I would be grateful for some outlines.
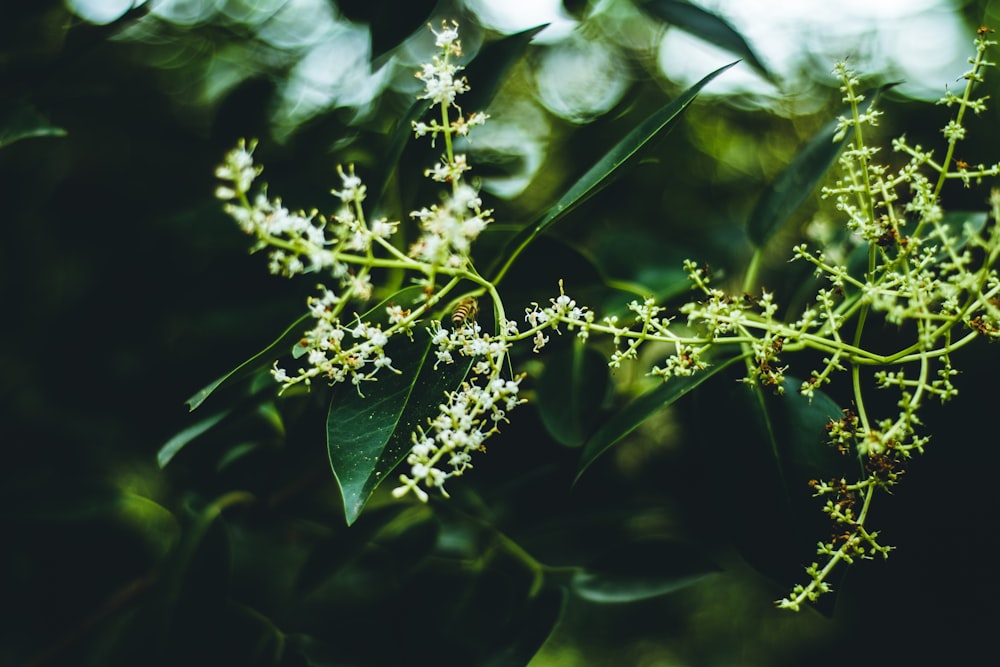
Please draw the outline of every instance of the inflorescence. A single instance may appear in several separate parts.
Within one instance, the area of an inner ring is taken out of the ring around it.
[[[840,118],[836,139],[851,138],[839,161],[841,176],[821,193],[837,207],[863,266],[850,268],[842,253],[796,245],[792,260],[810,264],[822,284],[808,306],[791,318],[782,318],[774,294],[749,282],[739,297],[713,286],[708,269],[688,260],[684,266],[696,296],[672,315],[651,299],[631,302],[629,318],[598,317],[563,291],[546,304],[532,303],[525,311],[525,328],[508,319],[497,286],[479,275],[469,253],[474,240],[491,224],[491,214],[467,179],[470,167],[464,154],[455,154],[453,140],[487,121],[485,113],[464,114],[455,101],[469,88],[456,61],[462,54],[456,23],[435,31],[438,54],[416,74],[426,84],[422,95],[441,111],[438,119],[412,124],[415,135],[444,143],[444,154],[424,175],[448,188],[440,203],[410,213],[421,234],[405,253],[398,245],[399,222],[365,218],[366,188],[352,167],[340,168],[339,210],[326,219],[316,211],[292,213],[252,185],[262,171],[253,161],[254,143],[240,142],[215,173],[224,182],[216,192],[242,230],[257,239],[254,248],[270,250],[270,272],[284,276],[327,271],[335,287],[320,286],[307,305],[315,323],[299,344],[307,363],[294,371],[275,365],[272,374],[283,390],[297,384],[351,382],[361,394],[365,383],[395,369],[386,351],[389,340],[402,334],[412,340],[423,327],[435,345],[436,364],[453,364],[458,356],[473,359],[472,371],[460,387],[446,395],[437,415],[412,434],[412,448],[394,495],[412,493],[426,502],[429,488],[447,495],[444,482],[472,468],[472,457],[519,403],[519,377],[509,373],[509,351],[517,341],[530,341],[536,353],[548,344],[550,331],[571,331],[585,341],[594,334],[612,339],[611,367],[637,359],[640,346],[654,341],[670,352],[648,372],[665,380],[697,374],[731,350],[746,361],[746,383],[784,392],[788,355],[805,349],[822,353],[822,362],[797,389],[808,398],[839,376],[849,377],[853,405],[826,427],[831,447],[860,458],[862,473],[857,479],[833,478],[809,483],[834,527],[830,538],[817,545],[817,560],[806,568],[807,580],[777,604],[793,610],[831,590],[829,575],[838,564],[889,553],[867,524],[873,495],[898,483],[908,457],[922,452],[929,438],[919,433],[921,407],[929,398],[944,402],[957,394],[952,354],[978,337],[1000,338],[1000,279],[994,267],[1000,253],[1000,234],[987,224],[948,225],[939,201],[944,183],[958,179],[965,187],[1000,174],[1000,164],[973,166],[955,158],[967,113],[981,114],[987,98],[972,96],[988,65],[989,30],[980,29],[963,94],[947,93],[939,102],[956,110],[943,132],[947,147],[943,158],[900,137],[891,145],[906,161],[896,168],[877,162],[881,150],[869,143],[865,128],[877,126],[882,111],[864,102],[856,75],[842,63],[834,68],[851,115]],[[368,322],[347,307],[373,298],[372,269],[406,270],[424,294],[416,303],[387,306],[385,324]],[[455,318],[449,326],[431,317],[447,304],[471,304],[484,293],[492,303],[497,328],[489,334],[471,317]],[[865,325],[875,315],[915,333],[895,350],[877,352],[865,347]],[[898,392],[898,413],[878,419],[867,410],[869,386]],[[988,217],[1000,221],[1000,190],[992,191]],[[477,285],[471,293],[456,294],[461,282]]]

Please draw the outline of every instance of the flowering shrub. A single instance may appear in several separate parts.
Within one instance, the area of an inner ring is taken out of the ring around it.
[[[890,146],[902,161],[885,156],[869,137],[879,120],[878,91],[863,94],[858,76],[842,62],[834,68],[849,112],[813,145],[808,161],[789,168],[818,179],[835,160],[840,174],[821,191],[842,216],[837,245],[796,244],[791,261],[812,266],[816,291],[796,310],[786,308],[758,279],[763,250],[781,223],[782,197],[803,198],[808,192],[785,193],[778,185],[764,198],[747,230],[756,250],[737,294],[718,287],[712,269],[691,258],[683,264],[694,296],[676,308],[650,297],[630,301],[626,314],[602,315],[573,298],[566,284],[546,303],[512,304],[500,288],[516,259],[533,239],[579,203],[653,136],[671,126],[703,87],[727,68],[716,71],[628,135],[544,216],[513,239],[487,273],[473,259],[474,243],[494,222],[470,175],[471,165],[455,144],[490,119],[482,112],[466,113],[459,104],[469,85],[461,74],[458,24],[445,24],[435,33],[438,52],[416,75],[426,84],[420,98],[433,105],[429,120],[414,121],[412,133],[444,151],[424,175],[442,187],[441,200],[411,212],[409,221],[368,219],[367,188],[353,166],[339,169],[338,210],[327,218],[316,211],[292,213],[256,183],[262,169],[254,163],[254,142],[240,142],[216,171],[226,211],[268,256],[271,273],[284,276],[316,274],[326,281],[308,301],[308,323],[298,333],[291,360],[267,361],[281,392],[322,383],[335,386],[328,427],[331,462],[342,488],[349,523],[355,520],[377,486],[391,476],[395,498],[412,494],[424,502],[476,465],[488,439],[500,431],[523,402],[523,371],[513,368],[512,349],[525,346],[543,356],[554,334],[576,336],[581,344],[610,339],[609,368],[640,362],[642,350],[652,349],[659,358],[645,371],[665,384],[606,420],[584,445],[579,472],[650,415],[734,364],[744,366],[743,381],[766,415],[765,395],[795,393],[814,405],[832,404],[823,389],[838,382],[846,385],[851,401],[825,417],[826,446],[857,463],[854,477],[830,473],[808,482],[833,526],[830,538],[821,540],[804,579],[777,605],[794,610],[832,590],[831,575],[839,564],[890,553],[869,521],[874,498],[898,484],[908,459],[926,448],[931,436],[921,430],[921,409],[929,400],[946,401],[958,394],[956,352],[980,337],[1000,338],[1000,276],[994,268],[1000,252],[1000,190],[993,189],[988,212],[948,213],[941,206],[941,190],[952,181],[968,187],[1000,174],[1000,165],[971,165],[955,158],[967,115],[984,111],[986,98],[974,96],[987,68],[990,30],[980,29],[962,93],[947,92],[940,102],[955,111],[943,130],[945,147],[943,156],[899,136]],[[890,351],[868,345],[874,321],[899,327],[898,343]],[[821,361],[800,381],[790,375],[795,353],[817,352]],[[873,389],[895,391],[897,410],[886,415],[871,410]]]

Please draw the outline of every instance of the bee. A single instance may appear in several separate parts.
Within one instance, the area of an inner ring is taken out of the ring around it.
[[[451,321],[453,328],[457,328],[471,319],[474,323],[478,308],[478,300],[474,297],[466,297],[459,302],[451,314]]]

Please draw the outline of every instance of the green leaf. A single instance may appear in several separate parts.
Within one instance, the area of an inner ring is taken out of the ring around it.
[[[609,183],[612,176],[656,136],[666,133],[675,126],[680,116],[689,106],[705,86],[716,77],[736,64],[735,62],[715,70],[674,100],[649,116],[625,136],[577,180],[561,198],[537,221],[524,228],[509,242],[506,250],[499,255],[496,265],[487,273],[493,276],[492,281],[497,283],[521,252],[539,234],[563,218]]]
[[[537,403],[540,416],[546,428],[556,441],[566,446],[575,447],[582,445],[599,415],[599,409],[607,396],[610,386],[610,376],[606,358],[599,352],[589,347],[578,338],[574,338],[571,345],[548,357],[537,385]]]
[[[260,352],[197,392],[186,401],[191,412],[198,407],[215,391],[224,383],[241,379],[271,365],[277,356],[283,354],[289,349],[300,339],[306,323],[312,316],[306,313],[294,322],[273,342]]]
[[[7,146],[19,140],[35,137],[50,136],[67,136],[66,130],[52,124],[31,105],[22,101],[4,103],[0,108],[0,148]]]
[[[672,378],[635,399],[601,425],[590,437],[584,445],[576,477],[577,482],[584,472],[598,457],[631,432],[647,419],[659,410],[675,402],[707,380],[725,369],[742,357],[732,357],[690,377]]]
[[[750,215],[747,226],[748,238],[757,247],[762,247],[782,225],[786,223],[797,210],[813,193],[845,147],[854,138],[850,132],[836,142],[837,120],[828,123],[806,143],[793,160],[763,192]],[[866,100],[865,111],[883,92],[898,84],[893,82],[881,86],[875,90],[865,93]]]
[[[957,251],[966,246],[970,239],[980,234],[985,226],[988,216],[986,212],[980,211],[953,211],[944,213],[938,224],[946,230],[950,237],[957,239],[956,243],[950,247]],[[944,259],[949,254],[942,248],[935,256],[939,259]]]
[[[646,0],[640,3],[640,7],[648,13],[689,33],[744,59],[766,79],[774,81],[775,77],[761,61],[742,35],[737,31],[723,18],[690,3],[673,0]]]
[[[614,549],[574,576],[571,583],[572,590],[583,599],[599,603],[627,603],[664,595],[691,585],[709,575],[721,570],[702,550],[691,545],[674,542],[658,541],[633,544]]]
[[[546,28],[548,24],[543,24],[505,37],[498,40],[487,42],[471,62],[467,65],[462,73],[471,83],[471,89],[458,100],[464,110],[473,112],[485,110],[493,99],[513,67],[521,58],[536,35]]]
[[[792,161],[764,191],[758,200],[749,218],[747,229],[750,241],[757,247],[763,246],[770,238],[798,209],[812,194],[851,138],[849,135],[834,143],[833,138],[837,128],[837,121],[831,121],[809,140]]]
[[[528,600],[524,608],[517,613],[506,633],[512,639],[500,647],[491,647],[489,656],[481,663],[482,667],[510,667],[528,665],[532,659],[549,637],[561,618],[566,600],[566,593],[562,587],[548,586]]]
[[[461,359],[453,364],[434,366],[433,347],[429,339],[424,343],[397,336],[391,339],[386,351],[400,375],[384,370],[375,381],[362,383],[363,398],[352,383],[339,383],[333,387],[327,422],[327,445],[332,471],[340,485],[348,526],[355,522],[374,491],[406,456],[412,444],[411,434],[418,425],[425,425],[427,419],[435,415],[445,393],[452,391],[461,384],[471,365],[471,360]],[[412,302],[422,295],[422,287],[409,287],[389,299],[399,304]],[[384,305],[380,304],[361,317],[367,321],[375,321],[384,316]]]
[[[822,391],[816,391],[811,401],[799,393],[800,380],[786,376],[781,395],[735,382],[718,382],[699,394],[692,420],[696,426],[698,440],[713,444],[706,456],[713,466],[713,486],[710,492],[717,511],[735,546],[747,563],[776,583],[783,590],[801,581],[803,564],[815,559],[816,542],[829,536],[829,520],[819,509],[824,501],[812,497],[809,479],[852,478],[857,474],[858,458],[844,455],[828,444],[826,427],[830,420],[843,417],[840,406]],[[836,597],[825,596],[820,605],[832,604]]]
[[[219,423],[232,413],[232,409],[226,409],[208,416],[176,434],[160,448],[157,454],[157,464],[162,469],[170,462],[183,447]]]

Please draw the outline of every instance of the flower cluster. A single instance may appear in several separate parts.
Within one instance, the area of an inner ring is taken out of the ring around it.
[[[449,477],[459,476],[472,467],[471,454],[475,451],[485,451],[484,441],[498,430],[499,423],[506,420],[506,413],[524,401],[518,398],[520,377],[509,381],[495,375],[481,385],[475,380],[464,382],[461,388],[448,394],[446,403],[440,404],[438,416],[430,420],[428,429],[420,428],[412,435],[413,446],[406,460],[411,473],[399,475],[400,485],[392,491],[397,498],[411,491],[421,500],[426,502],[428,495],[420,486],[439,490],[444,496],[449,497],[443,485]]]
[[[424,172],[429,179],[450,186],[441,201],[410,213],[421,233],[406,253],[398,248],[394,236],[401,224],[385,219],[367,220],[364,206],[368,190],[352,166],[338,168],[340,187],[332,191],[340,206],[326,218],[316,211],[292,213],[266,194],[266,187],[254,192],[254,184],[262,169],[253,162],[254,143],[242,141],[227,154],[215,175],[223,182],[215,192],[242,230],[256,239],[253,250],[268,249],[271,273],[288,276],[325,272],[336,282],[332,288],[320,283],[307,305],[313,324],[296,345],[293,356],[304,363],[292,372],[275,362],[272,374],[283,390],[300,383],[307,386],[320,379],[330,384],[350,381],[363,397],[363,383],[377,380],[382,372],[400,373],[389,354],[390,341],[401,334],[412,341],[417,325],[435,313],[462,281],[472,281],[497,294],[477,273],[470,258],[472,244],[491,222],[491,211],[485,208],[476,188],[465,180],[470,169],[465,155],[455,153],[453,141],[489,119],[483,112],[464,115],[455,100],[470,88],[456,60],[463,55],[455,22],[434,32],[439,53],[415,75],[426,84],[420,98],[429,100],[441,112],[436,120],[413,122],[413,134],[443,140],[445,150],[439,161]],[[520,400],[518,396],[519,379],[504,379],[501,372],[517,325],[503,320],[497,336],[486,333],[473,316],[468,323],[445,330],[436,319],[429,328],[438,363],[454,363],[456,355],[474,360],[471,378],[446,396],[438,415],[414,432],[409,475],[403,475],[397,496],[412,490],[424,501],[429,496],[419,486],[444,492],[443,481],[471,467],[471,452],[483,449],[482,443]],[[390,303],[382,309],[361,315],[349,307],[371,300],[379,288],[371,276],[375,268],[408,271],[423,295],[413,303]]]
[[[358,389],[384,372],[399,372],[386,352],[394,336],[413,340],[420,324],[430,336],[434,367],[468,361],[471,372],[445,396],[435,415],[416,428],[395,496],[413,495],[426,502],[432,489],[447,497],[444,484],[472,467],[472,457],[520,402],[520,376],[509,370],[512,345],[529,340],[537,354],[550,342],[550,333],[572,332],[583,342],[598,334],[612,339],[611,368],[638,360],[640,347],[653,342],[659,359],[647,371],[665,382],[704,371],[721,359],[743,359],[746,384],[780,394],[789,386],[787,357],[806,349],[821,354],[797,390],[811,399],[833,380],[848,376],[853,405],[826,428],[831,447],[864,463],[858,479],[834,478],[810,482],[835,530],[817,549],[818,560],[805,568],[808,579],[777,604],[792,610],[832,589],[828,579],[838,564],[890,553],[867,524],[874,494],[898,484],[907,459],[927,446],[919,414],[928,399],[944,401],[956,395],[952,354],[980,336],[1000,339],[1000,276],[994,268],[1000,256],[1000,190],[991,195],[991,214],[948,215],[940,204],[943,185],[956,180],[966,186],[1000,174],[1000,164],[972,166],[955,158],[956,145],[965,137],[965,115],[983,112],[986,101],[971,94],[989,63],[987,31],[980,31],[963,95],[948,93],[940,102],[956,111],[942,132],[948,146],[943,159],[901,137],[891,144],[904,163],[894,168],[875,161],[881,155],[866,133],[881,120],[881,110],[865,102],[857,76],[842,63],[834,70],[852,114],[839,120],[835,140],[851,139],[840,158],[840,177],[822,192],[843,219],[840,238],[832,236],[824,251],[796,245],[791,259],[811,265],[818,287],[804,307],[783,319],[774,293],[757,285],[760,248],[736,296],[713,285],[710,268],[688,260],[684,265],[695,296],[672,313],[653,298],[634,299],[623,314],[600,317],[568,295],[560,281],[558,296],[525,308],[524,329],[508,317],[497,285],[478,274],[471,257],[472,244],[491,223],[491,213],[467,178],[470,167],[465,155],[455,153],[453,140],[488,120],[484,113],[465,115],[455,101],[469,87],[456,60],[462,56],[456,24],[434,32],[439,53],[416,74],[426,84],[420,97],[439,107],[439,118],[413,123],[413,133],[444,143],[444,154],[424,174],[447,189],[440,201],[410,213],[420,233],[405,253],[394,235],[401,224],[384,219],[368,221],[363,207],[367,189],[352,167],[340,168],[339,208],[327,219],[315,212],[290,213],[278,200],[250,191],[261,170],[253,162],[254,144],[239,143],[216,173],[225,182],[216,191],[242,230],[256,238],[255,249],[269,248],[271,272],[283,275],[328,271],[336,287],[321,286],[307,304],[314,322],[294,351],[305,364],[292,373],[276,364],[272,375],[285,387],[319,378],[329,383],[352,382]],[[376,268],[403,272],[420,288],[421,298],[359,315],[349,305],[369,301],[380,287],[372,279]],[[876,317],[913,335],[892,351],[870,349],[868,322]],[[898,393],[897,412],[879,419],[869,414],[868,385]],[[497,327],[490,333],[476,319],[479,298],[489,298]]]
[[[638,358],[639,346],[654,342],[672,351],[649,372],[665,381],[706,369],[723,348],[735,347],[747,366],[745,382],[782,393],[786,382],[783,354],[812,349],[825,355],[798,390],[809,398],[838,374],[849,373],[855,408],[828,425],[829,442],[843,454],[857,454],[865,466],[858,480],[835,479],[811,482],[816,496],[827,498],[823,509],[836,527],[830,540],[818,544],[819,560],[806,568],[808,583],[796,586],[778,605],[793,610],[833,589],[828,578],[838,563],[888,554],[891,548],[877,541],[878,533],[866,527],[874,493],[897,484],[909,456],[923,451],[930,438],[918,434],[921,407],[929,397],[944,402],[957,394],[951,354],[981,335],[1000,339],[1000,276],[994,268],[1000,256],[1000,233],[986,227],[987,220],[1000,221],[1000,190],[993,190],[990,214],[947,215],[940,205],[943,184],[958,179],[965,185],[1000,174],[1000,164],[971,166],[954,158],[956,144],[965,137],[963,121],[966,111],[982,112],[986,98],[975,99],[971,92],[989,63],[984,54],[994,43],[980,30],[964,95],[947,94],[940,103],[958,108],[942,132],[949,145],[944,160],[935,160],[932,152],[897,138],[893,150],[910,156],[897,170],[875,162],[880,150],[867,142],[866,128],[877,125],[882,112],[871,104],[866,111],[857,76],[842,63],[834,69],[853,114],[840,119],[835,141],[851,135],[850,145],[840,157],[841,177],[822,194],[832,200],[856,249],[851,256],[815,251],[805,244],[794,247],[792,259],[811,263],[823,284],[795,320],[781,321],[773,293],[753,289],[754,272],[749,272],[742,296],[734,296],[711,285],[709,269],[689,260],[684,264],[693,288],[701,295],[678,308],[687,322],[677,323],[654,300],[634,301],[628,306],[634,317],[623,327],[616,316],[596,321],[593,313],[562,292],[545,307],[533,303],[526,316],[536,352],[547,342],[546,330],[578,329],[581,337],[602,333],[612,337],[616,348],[608,363],[613,367]],[[868,315],[879,313],[887,324],[908,325],[915,335],[893,352],[872,351],[863,344]],[[898,391],[898,414],[881,419],[870,418],[860,369],[873,368],[874,387]]]

